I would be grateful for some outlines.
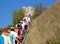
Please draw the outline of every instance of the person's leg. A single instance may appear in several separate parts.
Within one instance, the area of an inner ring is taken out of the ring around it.
[[[17,44],[17,41],[15,39],[15,44]]]
[[[27,30],[28,26],[26,24],[25,26],[25,32],[27,32]]]

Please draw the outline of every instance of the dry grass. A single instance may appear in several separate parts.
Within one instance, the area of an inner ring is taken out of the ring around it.
[[[53,5],[53,6],[43,13],[36,19],[33,21],[32,26],[29,33],[27,38],[25,42],[25,44],[56,44],[54,43],[59,44],[60,42],[59,43],[60,39],[59,41],[60,38],[60,2],[57,2],[57,3]]]

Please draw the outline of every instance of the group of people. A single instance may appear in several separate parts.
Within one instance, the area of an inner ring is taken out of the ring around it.
[[[1,34],[1,30],[0,32],[1,36],[0,34],[0,44],[23,44],[24,37],[26,32],[27,32],[28,27],[31,23],[31,19],[29,18],[32,16],[28,15],[30,16],[24,17],[22,21],[18,21],[18,24],[12,25],[10,30],[6,29],[4,29],[4,30]]]

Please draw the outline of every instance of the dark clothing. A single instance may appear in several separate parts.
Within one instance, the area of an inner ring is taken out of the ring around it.
[[[26,31],[28,27],[28,26],[26,24],[24,27]]]

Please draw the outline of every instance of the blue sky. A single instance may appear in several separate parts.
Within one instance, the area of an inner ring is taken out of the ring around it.
[[[10,24],[12,23],[12,15],[14,10],[18,10],[24,6],[32,6],[37,4],[42,3],[47,7],[50,7],[54,2],[55,4],[56,0],[0,0],[0,28],[2,28],[6,27]]]

